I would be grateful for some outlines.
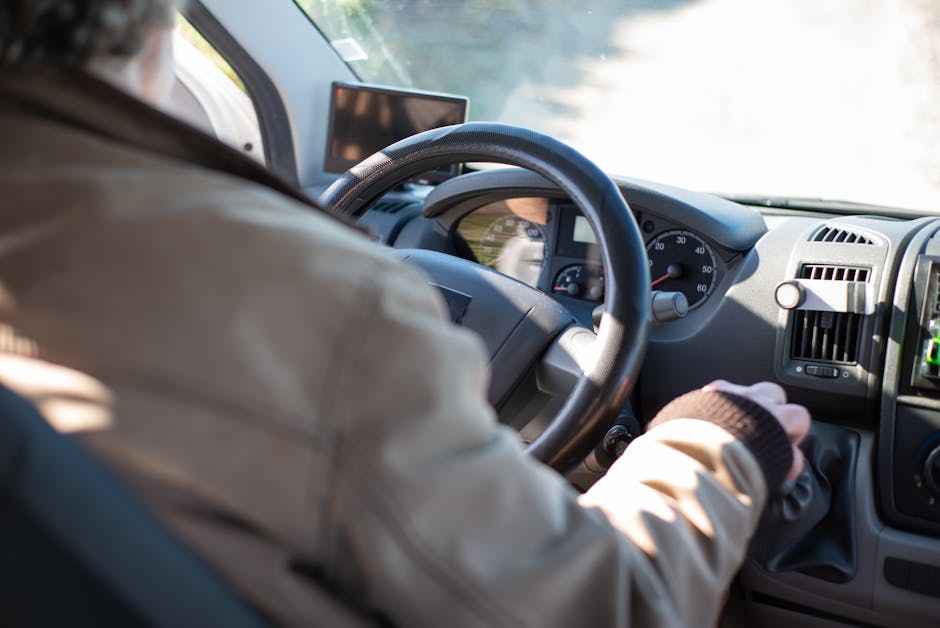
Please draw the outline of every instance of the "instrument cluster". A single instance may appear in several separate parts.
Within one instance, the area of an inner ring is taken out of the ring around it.
[[[455,233],[464,243],[471,259],[546,292],[586,302],[603,303],[605,291],[605,272],[599,256],[596,237],[587,220],[573,204],[563,200],[540,197],[519,197],[490,202],[474,209],[456,223]],[[681,294],[686,298],[689,310],[702,306],[714,291],[722,268],[722,258],[713,245],[696,233],[666,220],[637,211],[635,216],[645,236],[651,289]]]

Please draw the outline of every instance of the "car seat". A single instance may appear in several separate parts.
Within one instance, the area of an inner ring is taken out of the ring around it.
[[[233,628],[265,626],[265,622],[174,538],[119,485],[80,445],[54,431],[28,402],[0,386],[0,557],[0,626],[86,625],[91,626],[223,626]]]

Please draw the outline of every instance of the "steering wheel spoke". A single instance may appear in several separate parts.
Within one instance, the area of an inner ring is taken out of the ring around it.
[[[564,330],[552,343],[539,361],[536,372],[537,386],[541,392],[554,396],[568,396],[577,384],[594,366],[598,351],[597,336],[592,329],[577,324]]]
[[[504,389],[490,389],[490,401],[497,405],[542,355],[538,366],[539,386],[560,395],[570,390],[566,400],[544,431],[529,445],[529,454],[562,472],[574,466],[601,440],[620,409],[627,403],[644,355],[650,316],[648,267],[643,239],[627,204],[614,183],[597,166],[575,150],[554,139],[527,129],[495,123],[469,123],[427,131],[398,142],[358,164],[333,184],[321,197],[321,203],[343,217],[357,217],[389,190],[423,172],[456,163],[473,162],[496,162],[527,168],[551,181],[576,204],[595,231],[606,275],[605,314],[596,337],[590,342],[587,328],[569,328],[571,315],[560,305],[541,304],[531,293],[551,299],[515,280],[497,281],[477,270],[441,261],[429,261],[430,252],[409,252],[406,256],[430,275],[432,283],[468,296],[472,300],[461,323],[478,331],[491,352],[493,381]],[[514,319],[505,319],[505,301],[514,303]],[[490,284],[494,297],[488,298],[483,284]],[[585,356],[590,355],[594,365],[589,368]],[[514,326],[507,333],[507,320]]]

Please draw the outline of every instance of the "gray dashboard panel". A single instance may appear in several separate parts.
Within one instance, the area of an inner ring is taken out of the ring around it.
[[[651,418],[658,409],[677,396],[719,378],[746,384],[762,380],[775,380],[773,350],[775,346],[779,308],[773,300],[773,288],[783,279],[789,255],[789,243],[812,224],[812,220],[795,218],[785,221],[761,239],[726,276],[715,292],[723,298],[712,298],[703,307],[681,320],[655,328],[651,333],[647,357],[640,383],[640,396],[644,404],[642,412],[644,418]]]
[[[750,249],[768,230],[762,215],[756,209],[738,204],[716,196],[694,192],[651,181],[614,176],[613,179],[629,202],[644,206],[647,210],[662,213],[660,208],[668,210],[668,215],[671,219],[711,238],[719,244],[733,250],[742,251]]]
[[[689,191],[657,183],[621,177],[612,177],[628,203],[641,207],[645,210],[664,216],[706,236],[724,247],[738,251],[749,250],[768,229],[759,211],[718,197]],[[558,192],[557,186],[541,176],[526,170],[515,168],[501,168],[472,173],[440,184],[427,196],[423,212],[426,217],[437,217],[463,200],[486,193],[497,194],[506,192],[551,195]]]

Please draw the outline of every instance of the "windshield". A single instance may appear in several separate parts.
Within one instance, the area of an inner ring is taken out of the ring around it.
[[[297,0],[363,82],[464,94],[470,98],[470,119],[499,121],[535,128],[571,144],[612,173],[660,181],[696,190],[749,195],[837,199],[937,211],[940,207],[940,3],[935,0],[833,0],[806,2],[787,0],[615,0],[576,2],[565,0]]]

